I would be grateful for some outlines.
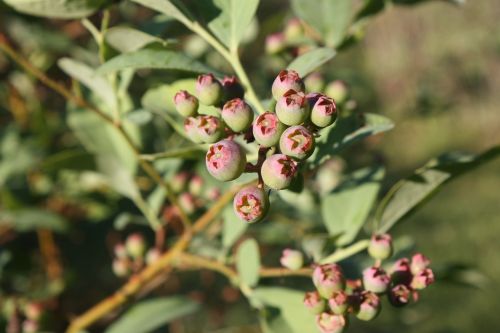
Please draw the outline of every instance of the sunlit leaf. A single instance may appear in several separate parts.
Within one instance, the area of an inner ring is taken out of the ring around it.
[[[108,0],[3,0],[17,11],[27,14],[44,17],[64,19],[72,19],[85,17],[90,15],[110,1]]]
[[[257,285],[259,278],[259,272],[261,263],[260,260],[260,253],[259,249],[258,244],[254,239],[247,239],[238,247],[236,264],[238,273],[242,281],[246,284],[251,287]]]
[[[300,56],[295,59],[289,64],[288,69],[292,69],[298,72],[299,75],[303,77],[307,75],[312,72],[325,63],[330,60],[335,56],[336,52],[330,48],[325,47],[314,49]]]

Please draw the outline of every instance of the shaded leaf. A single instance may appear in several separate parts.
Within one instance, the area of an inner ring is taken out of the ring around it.
[[[94,170],[96,166],[95,161],[93,155],[83,150],[79,149],[74,149],[72,150],[64,150],[49,156],[44,160],[42,162],[40,166],[41,169],[47,172],[55,172],[62,169],[81,170]]]
[[[258,244],[254,239],[247,239],[238,247],[237,254],[236,265],[238,273],[242,281],[246,284],[251,287],[257,285],[259,278],[259,272],[261,264],[260,259],[260,254]]]
[[[126,118],[131,122],[135,124],[140,126],[145,125],[150,122],[153,118],[153,114],[149,111],[140,109],[140,110],[131,111],[126,114]]]
[[[30,209],[25,209],[13,211],[0,211],[0,226],[5,226],[10,227],[20,232],[33,231],[39,229],[48,229],[57,232],[65,232],[68,226],[66,220],[57,214],[45,210],[34,208],[28,208]]]
[[[109,1],[107,0],[4,0],[6,4],[10,5],[16,10],[23,13],[37,16],[54,18],[67,19],[82,18],[90,15],[96,11]]]
[[[191,21],[192,16],[188,11],[186,7],[182,5],[179,1],[161,0],[132,0],[132,1],[162,13],[168,16],[172,17],[186,25]]]
[[[330,235],[340,237],[336,240],[338,245],[344,245],[348,244],[354,240],[365,222],[376,199],[384,173],[384,169],[380,167],[376,168],[367,168],[356,171],[348,177],[348,179],[338,186],[335,191],[328,195],[322,200],[321,209],[324,222]]]
[[[125,53],[139,50],[149,44],[154,43],[158,43],[165,46],[173,41],[167,41],[157,37],[136,29],[128,27],[122,26],[116,26],[109,29],[105,31],[104,37],[107,43],[115,49],[123,53]]]
[[[292,69],[298,72],[299,75],[303,77],[307,75],[312,72],[335,56],[336,52],[330,48],[325,47],[314,49],[300,56],[295,59],[289,64],[288,69]]]
[[[222,242],[224,248],[230,248],[244,233],[248,227],[248,223],[246,223],[237,218],[234,212],[232,205],[228,205],[224,210],[222,214],[223,219]]]
[[[109,184],[115,191],[128,198],[135,201],[136,199],[140,197],[140,191],[133,177],[133,174],[125,166],[121,164],[119,159],[109,155],[98,155],[97,158],[98,170],[104,175]]]
[[[104,333],[146,333],[151,332],[180,317],[188,315],[198,310],[199,306],[197,303],[187,298],[178,296],[157,298],[140,302],[134,305],[108,328]]]
[[[419,169],[411,176],[398,182],[390,189],[377,208],[378,232],[386,232],[404,217],[411,213],[433,194],[435,194],[439,187],[447,182],[464,173],[470,171],[500,155],[500,146],[497,146],[479,155],[465,154],[446,154],[432,160],[425,166]]]

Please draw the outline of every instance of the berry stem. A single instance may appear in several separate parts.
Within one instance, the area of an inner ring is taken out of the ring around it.
[[[320,261],[321,264],[335,263],[352,256],[366,249],[370,243],[370,239],[364,239],[366,240],[361,240],[345,248],[338,249],[330,255]]]

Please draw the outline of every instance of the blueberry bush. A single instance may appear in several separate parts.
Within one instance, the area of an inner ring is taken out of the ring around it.
[[[390,119],[358,102],[353,93],[357,86],[325,73],[338,55],[359,46],[373,18],[390,6],[410,6],[427,1],[321,0],[261,1],[213,0],[201,1],[157,0],[110,1],[106,0],[4,0],[0,17],[0,62],[2,106],[11,113],[1,118],[0,207],[0,327],[8,333],[49,332],[274,332],[356,332],[369,320],[376,326],[378,315],[387,308],[409,307],[424,301],[434,282],[453,273],[434,269],[430,259],[413,248],[403,237],[391,235],[391,229],[418,209],[447,182],[500,155],[498,146],[479,154],[444,153],[399,181],[387,181],[384,161],[375,153],[377,141],[395,126]]]

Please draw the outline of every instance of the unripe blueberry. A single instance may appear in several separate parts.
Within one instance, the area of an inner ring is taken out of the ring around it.
[[[206,199],[211,200],[215,200],[219,198],[221,194],[221,192],[218,188],[214,187],[210,188],[205,191],[205,195]]]
[[[182,90],[175,94],[174,98],[174,102],[176,109],[181,116],[187,117],[196,115],[198,109],[199,103],[197,98],[186,91]]]
[[[292,70],[282,70],[278,75],[274,81],[272,87],[272,95],[277,102],[287,91],[292,90],[298,92],[302,92],[305,90],[303,81],[302,80],[296,71]]]
[[[272,147],[278,143],[281,136],[286,127],[283,123],[280,122],[276,114],[271,112],[265,112],[257,117],[253,125],[253,135],[256,141],[263,147]]]
[[[425,288],[434,282],[435,278],[432,270],[428,268],[426,268],[414,275],[412,280],[411,283],[411,288],[415,289],[416,290],[421,290]]]
[[[280,121],[284,124],[289,126],[298,125],[304,122],[308,117],[310,112],[310,108],[305,95],[303,92],[298,92],[294,90],[288,90],[285,94],[278,99],[275,109],[277,115]]]
[[[284,189],[288,187],[291,183],[297,171],[297,162],[288,156],[281,154],[275,154],[266,158],[262,165],[261,170],[261,175],[263,180],[266,185],[273,189],[278,190]]]
[[[251,124],[253,120],[254,114],[250,106],[246,102],[239,98],[235,98],[227,102],[223,107],[221,114],[222,118],[228,127],[235,132],[241,132],[247,130]]]
[[[281,265],[291,270],[296,270],[300,269],[303,265],[304,257],[303,259],[303,254],[299,251],[291,249],[284,249],[281,256],[280,261]]]
[[[126,260],[119,259],[115,259],[114,261],[113,259],[112,267],[113,273],[118,277],[123,277],[127,276],[130,272],[128,264]]]
[[[249,223],[254,223],[262,220],[265,216],[269,208],[269,199],[267,194],[265,190],[259,187],[254,185],[249,186],[245,187],[238,192],[234,198],[233,203],[233,208],[237,216],[242,220]]]
[[[402,284],[398,284],[391,288],[388,293],[388,297],[389,301],[392,305],[397,307],[401,307],[409,303],[411,295],[411,291],[406,285]]]
[[[287,40],[288,39],[292,39],[290,40],[296,39],[302,37],[304,30],[301,21],[297,18],[293,18],[289,20],[288,21],[284,30],[284,34]]]
[[[151,248],[146,254],[146,263],[149,265],[153,264],[155,262],[161,257],[161,253],[158,249],[154,248]]]
[[[325,300],[321,298],[321,297],[318,292],[314,291],[315,292],[306,292],[304,299],[304,304],[307,309],[313,314],[319,314],[324,311],[325,307]]]
[[[136,259],[142,257],[144,254],[146,247],[146,245],[144,239],[142,235],[137,233],[136,233],[129,235],[126,240],[125,245],[128,253],[131,257]]]
[[[201,143],[204,141],[203,140],[200,135],[199,124],[199,120],[201,120],[197,117],[189,117],[185,119],[184,124],[184,128],[187,135],[194,143]]]
[[[237,98],[243,98],[244,96],[244,89],[235,76],[225,76],[221,82],[223,89],[224,94],[224,98],[225,100],[229,100]]]
[[[336,80],[328,84],[326,88],[325,89],[325,94],[330,97],[334,99],[337,103],[341,103],[345,102],[348,96],[349,92],[346,83],[340,80]]]
[[[345,317],[341,315],[332,314],[324,312],[316,316],[316,322],[317,326],[321,333],[339,333],[343,332],[347,325],[347,322]]]
[[[209,73],[210,74],[205,74],[198,76],[196,84],[196,90],[198,98],[200,102],[206,105],[214,105],[218,103],[222,97],[223,91],[221,83],[215,78],[213,74]]]
[[[188,214],[193,214],[196,210],[196,206],[195,199],[191,193],[185,192],[181,194],[180,194],[178,198],[178,200],[179,204],[183,211],[187,213]]]
[[[335,292],[332,297],[328,300],[328,304],[331,310],[334,314],[338,314],[340,315],[344,314],[347,310],[349,305],[348,299],[348,295],[343,291],[341,290],[336,292]]]
[[[358,319],[365,321],[369,321],[374,319],[379,313],[381,308],[381,303],[379,297],[374,293],[367,291],[362,293],[362,300],[360,304],[356,315]]]
[[[386,273],[382,268],[373,266],[368,268],[363,271],[363,284],[365,289],[372,292],[377,293],[382,293],[386,291],[391,281],[390,277]]]
[[[202,116],[198,116],[198,135],[202,142],[207,143],[213,143],[217,141],[223,136],[224,126],[222,122],[219,118],[212,116],[204,115]]]
[[[39,332],[39,325],[36,321],[28,319],[28,320],[23,321],[22,326],[22,332],[25,333],[34,333]]]
[[[124,244],[120,243],[119,243],[114,246],[114,253],[116,258],[123,259],[127,258],[128,254],[127,255],[127,250]]]
[[[43,308],[42,304],[33,302],[28,302],[24,307],[24,314],[26,318],[31,320],[38,321],[41,317],[43,312]]]
[[[375,259],[383,260],[389,258],[392,254],[393,250],[392,241],[392,237],[388,234],[382,234],[380,235],[373,235],[368,248],[368,252],[371,257]]]
[[[187,181],[189,178],[189,174],[186,172],[182,172],[175,174],[170,181],[170,185],[173,191],[177,193],[183,191],[185,188]]]
[[[343,290],[345,286],[345,279],[343,275],[342,271],[339,265],[335,264],[326,264],[324,265],[319,265],[314,269],[312,277],[314,285],[321,296],[327,299],[331,298],[334,294],[336,292]]]
[[[334,123],[337,118],[337,110],[336,105],[333,99],[326,96],[320,96],[312,108],[311,113],[311,122],[315,125],[322,128],[329,126]]]
[[[197,175],[194,175],[190,180],[188,186],[189,193],[190,193],[194,196],[200,196],[202,192],[203,184],[203,178]]]
[[[410,267],[410,263],[408,259],[407,258],[404,258],[397,260],[393,265],[389,272],[390,272],[391,279],[393,284],[403,284],[408,285],[410,284],[412,279],[412,275]]]
[[[323,90],[325,86],[325,82],[323,78],[320,73],[316,72],[314,72],[306,77],[304,80],[305,87],[306,91],[312,92],[313,91],[323,91]]]
[[[246,156],[239,144],[238,144],[232,140],[225,139],[213,144],[209,149],[206,155],[206,166],[209,173],[215,178],[221,181],[228,181],[236,179],[243,173],[246,163]]]
[[[313,136],[309,130],[302,126],[292,126],[285,130],[281,136],[280,141],[280,149],[282,153],[293,158],[301,160],[306,158],[310,156],[313,152],[315,147],[315,141]]]
[[[412,274],[417,274],[430,266],[430,260],[422,254],[420,253],[416,253],[416,254],[412,256],[411,263],[410,267],[411,269]]]
[[[285,37],[283,33],[275,33],[267,36],[265,42],[265,49],[267,54],[276,54],[284,50],[286,47]]]

